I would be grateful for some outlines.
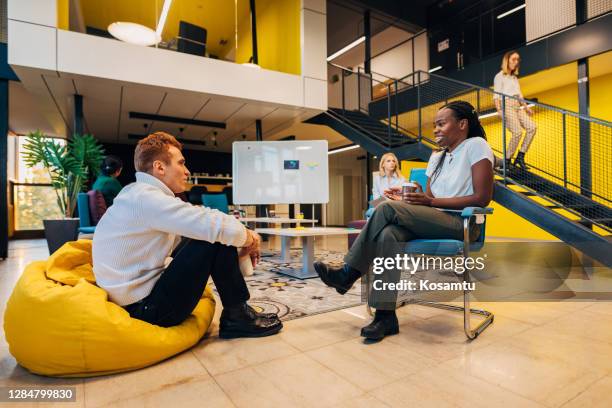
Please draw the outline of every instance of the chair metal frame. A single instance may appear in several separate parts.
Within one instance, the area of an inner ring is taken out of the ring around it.
[[[397,307],[401,307],[407,304],[418,304],[424,306],[459,312],[463,312],[464,322],[464,331],[466,336],[469,340],[473,340],[494,322],[494,314],[488,310],[471,308],[470,299],[470,291],[464,288],[463,293],[463,306],[454,305],[445,303],[421,300],[417,300],[401,301]],[[456,253],[448,256],[458,256],[469,257],[470,251],[472,247],[480,249],[484,244],[485,237],[486,215],[493,213],[493,209],[489,207],[485,208],[479,207],[468,207],[462,210],[451,210],[443,209],[443,211],[451,213],[459,213],[463,220],[463,232],[462,249]],[[476,224],[481,225],[480,236],[475,243],[470,242],[470,222],[474,217]],[[484,317],[485,318],[472,328],[471,318],[472,314]],[[424,169],[413,169],[410,176],[416,178],[423,177]],[[370,272],[366,276],[366,289],[369,300],[372,283],[370,280]],[[467,283],[471,283],[470,270],[466,268],[462,276],[463,281]],[[432,239],[419,239],[410,242],[417,241],[423,243],[434,243],[438,240]],[[366,306],[368,313],[372,316],[374,311],[366,301]],[[441,255],[435,252],[431,253],[419,252],[428,255]]]
[[[463,312],[464,320],[464,330],[466,337],[470,340],[474,339],[493,323],[494,319],[494,314],[488,310],[471,308],[470,303],[470,291],[464,288],[463,293],[463,306],[454,305],[450,304],[430,301],[420,300],[401,301],[397,307],[401,307],[408,304],[418,304],[424,306],[460,312]],[[493,213],[492,208],[469,207],[460,212],[463,219],[463,250],[455,255],[468,257],[470,253],[469,227],[471,218],[476,216],[476,222],[483,225],[480,233],[484,235],[484,218],[480,221],[478,215],[484,215]],[[472,328],[471,319],[471,315],[478,315],[485,318]],[[471,283],[470,272],[468,268],[462,275],[463,282]],[[372,283],[369,278],[371,274],[365,274],[368,278],[366,284],[366,289],[369,297]],[[372,309],[367,302],[366,307],[369,314],[373,315]],[[419,240],[425,242],[429,241],[433,242],[436,240]],[[428,255],[436,255],[436,253],[425,254]]]

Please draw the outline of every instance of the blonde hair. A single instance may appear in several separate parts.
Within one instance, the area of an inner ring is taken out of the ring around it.
[[[379,175],[382,177],[386,176],[385,175],[385,171],[383,166],[386,159],[386,158],[391,157],[395,160],[396,166],[394,171],[394,175],[400,178],[402,177],[402,175],[400,171],[400,164],[395,154],[390,152],[388,152],[383,155],[380,160],[379,167]]]
[[[502,59],[501,68],[503,74],[507,75],[511,75],[518,76],[519,72],[520,64],[520,55],[516,50],[512,50],[505,53]],[[515,54],[519,55],[519,62],[514,70],[515,71],[510,71],[509,67],[509,63],[510,57],[514,54]]]

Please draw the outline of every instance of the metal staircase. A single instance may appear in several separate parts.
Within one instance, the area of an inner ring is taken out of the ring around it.
[[[351,140],[358,144],[371,153],[376,154],[382,154],[387,151],[405,148],[409,146],[414,146],[418,144],[416,138],[407,138],[405,135],[360,111],[351,111],[334,108],[331,109],[306,121],[306,123],[328,125]]]
[[[497,172],[494,200],[565,242],[605,265],[612,267],[612,123],[532,101],[527,101],[535,112],[534,119],[538,126],[538,132],[526,157],[529,168],[504,167]],[[404,78],[378,81],[370,74],[342,70],[342,107],[334,108],[306,121],[329,126],[373,154],[379,155],[391,150],[401,159],[428,159],[432,151],[437,148],[433,139],[432,121],[439,107],[451,100],[463,99],[475,106],[487,133],[489,143],[498,157],[504,157],[509,135],[504,120],[497,115],[493,100],[494,92],[490,89],[419,71]],[[513,96],[499,94],[503,105]],[[355,77],[350,87],[344,76]],[[358,101],[347,107],[346,100]],[[348,98],[348,94],[357,94],[356,98]]]

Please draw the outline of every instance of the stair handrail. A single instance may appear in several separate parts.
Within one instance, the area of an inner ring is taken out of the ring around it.
[[[591,126],[588,124],[596,124],[612,129],[612,122],[537,101],[497,92],[490,88],[419,70],[396,80],[382,74],[377,74],[390,79],[396,85],[393,93],[390,85],[388,83],[387,92],[381,99],[376,99],[379,103],[386,99],[387,111],[387,125],[390,133],[393,126],[398,133],[405,134],[408,138],[413,138],[409,130],[399,124],[400,111],[396,108],[392,114],[391,106],[395,103],[397,108],[398,94],[406,89],[400,91],[398,84],[403,84],[407,89],[417,87],[418,99],[417,106],[418,112],[417,140],[426,141],[435,146],[435,142],[424,135],[421,114],[421,109],[425,106],[421,100],[421,93],[425,90],[422,86],[433,80],[459,85],[466,89],[457,91],[455,96],[468,92],[482,92],[490,96],[498,95],[503,105],[500,111],[502,124],[502,157],[506,156],[507,137],[506,133],[506,103],[511,100],[534,107],[538,107],[544,112],[555,112],[561,115],[560,120],[563,124],[563,174],[555,174],[533,164],[529,165],[537,172],[551,178],[552,183],[560,184],[565,188],[577,188],[581,195],[587,198],[601,200],[600,203],[609,207],[612,200],[594,191],[592,180],[593,176],[591,172],[587,172],[585,178],[581,178],[580,183],[572,181],[568,174],[568,169],[566,121],[570,118],[577,121],[578,126]],[[512,179],[506,166],[506,162],[504,160],[501,171],[504,183],[510,183],[522,185],[522,183]],[[561,204],[561,207],[574,213],[571,207]],[[583,219],[589,219],[588,215],[582,214]]]
[[[557,106],[542,103],[535,100],[524,98],[522,98],[496,91],[490,88],[447,77],[419,70],[417,72],[443,80],[452,82],[466,86],[478,89],[498,95],[502,97],[513,99],[517,101],[531,103],[537,106],[543,107],[543,108],[555,111],[562,114],[564,113],[581,119],[597,123],[606,126],[612,127],[612,122],[602,119],[587,115],[581,114],[577,112],[561,108]]]
[[[342,121],[352,127],[356,130],[371,138],[381,142],[383,141],[379,136],[368,130],[364,128],[360,125],[356,123],[355,122],[344,115],[342,117]],[[328,110],[327,112],[323,112],[331,116],[336,116],[336,114],[332,111]]]

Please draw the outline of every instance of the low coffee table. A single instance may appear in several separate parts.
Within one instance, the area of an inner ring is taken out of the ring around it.
[[[281,261],[286,262],[291,262],[290,249],[290,240],[294,237],[301,237],[303,246],[302,257],[302,263],[303,265],[301,270],[289,269],[280,272],[280,273],[297,278],[302,279],[312,278],[318,276],[313,266],[314,258],[314,237],[319,236],[344,235],[359,233],[362,230],[346,228],[322,227],[315,227],[311,228],[260,228],[255,230],[258,234],[276,235],[281,237]]]

